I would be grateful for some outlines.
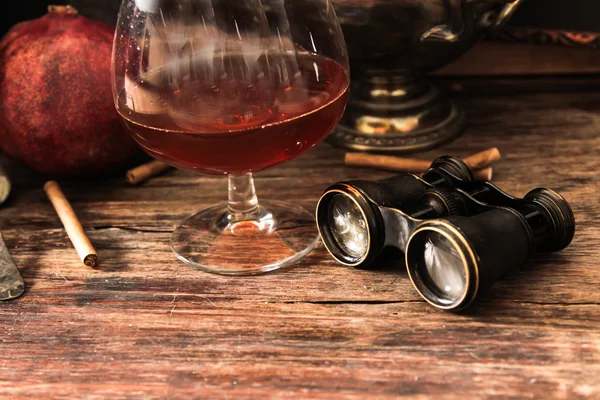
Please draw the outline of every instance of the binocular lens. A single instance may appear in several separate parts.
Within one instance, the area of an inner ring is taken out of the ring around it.
[[[438,231],[434,230],[419,230],[411,239],[411,243],[407,253],[407,259],[411,264],[414,275],[413,280],[415,284],[421,286],[421,291],[433,295],[428,297],[435,300],[442,306],[449,306],[459,301],[464,297],[467,287],[467,269],[460,251],[453,241]]]
[[[348,196],[341,194],[336,194],[331,199],[328,210],[328,222],[332,238],[335,242],[335,245],[350,258],[361,258],[367,253],[369,245],[369,234],[367,222],[359,206]]]

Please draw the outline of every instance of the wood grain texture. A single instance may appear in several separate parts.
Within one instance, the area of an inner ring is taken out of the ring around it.
[[[522,75],[551,75],[569,74],[574,75],[597,74],[600,70],[600,53],[597,48],[600,40],[596,39],[587,48],[582,45],[570,47],[559,45],[559,38],[553,46],[548,45],[552,37],[559,36],[564,42],[568,41],[563,33],[554,35],[541,33],[539,29],[534,29],[537,33],[529,38],[530,43],[541,42],[540,37],[548,38],[545,45],[523,43],[526,38],[514,39],[510,42],[497,42],[489,40],[480,41],[461,57],[455,61],[435,71],[435,75],[448,77],[453,76],[486,76],[491,77],[499,75],[517,76]],[[511,37],[510,33],[504,36]],[[522,43],[513,43],[517,41]]]
[[[573,84],[552,88],[545,83],[466,80],[450,83],[469,115],[467,132],[450,145],[416,156],[430,159],[446,153],[462,157],[496,145],[504,158],[495,166],[495,183],[519,197],[535,187],[548,186],[562,193],[572,205],[578,223],[573,245],[557,255],[540,255],[496,285],[489,296],[478,301],[469,313],[456,315],[435,310],[422,301],[409,282],[401,261],[390,254],[376,271],[353,270],[335,263],[322,246],[296,267],[268,275],[240,278],[215,276],[197,271],[176,260],[169,248],[169,232],[187,213],[225,199],[226,179],[170,170],[134,188],[121,176],[92,181],[57,179],[103,261],[95,271],[82,265],[42,188],[46,179],[11,163],[7,165],[13,181],[13,195],[0,210],[0,229],[26,281],[26,292],[20,299],[0,304],[0,398],[307,398],[388,399],[407,396],[426,399],[513,398],[571,399],[600,398],[600,200],[600,91],[596,85]],[[357,178],[380,179],[392,173],[343,166],[343,152],[324,143],[296,160],[257,175],[258,199],[292,200],[312,210],[321,192],[334,181]]]

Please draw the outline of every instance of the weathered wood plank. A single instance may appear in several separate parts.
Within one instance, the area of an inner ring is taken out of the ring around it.
[[[87,390],[114,395],[120,389],[156,396],[172,391],[181,394],[235,396],[293,395],[379,397],[421,393],[442,398],[452,392],[478,397],[483,393],[505,397],[527,397],[542,393],[550,394],[547,398],[576,398],[596,389],[600,358],[597,349],[599,334],[589,330],[600,322],[590,306],[545,306],[522,304],[502,304],[475,316],[457,316],[439,313],[420,303],[396,304],[286,304],[267,302],[250,306],[242,302],[204,299],[196,295],[177,294],[150,301],[144,306],[127,306],[119,295],[90,305],[74,306],[69,299],[61,299],[50,305],[28,304],[3,338],[4,353],[12,354],[9,370],[23,380],[6,393],[36,396],[44,393],[48,386],[69,396]],[[30,352],[40,359],[35,370],[31,370]],[[51,331],[43,331],[40,326],[52,327]],[[38,382],[49,382],[41,388]]]
[[[598,270],[600,227],[600,134],[600,95],[577,82],[565,90],[518,80],[491,86],[490,81],[464,79],[452,85],[469,113],[469,127],[463,136],[443,148],[417,155],[428,159],[443,154],[464,156],[491,146],[499,147],[504,159],[495,167],[495,183],[519,197],[538,186],[549,186],[561,192],[573,206],[578,226],[573,244],[562,253],[535,256],[531,262],[496,285],[491,295],[478,301],[468,313],[455,315],[434,310],[420,299],[407,278],[401,259],[389,256],[373,271],[354,270],[335,263],[322,246],[293,269],[262,276],[233,278],[204,274],[177,261],[169,249],[169,232],[186,214],[225,198],[226,180],[172,170],[133,188],[120,176],[91,180],[58,179],[101,258],[100,268],[92,270],[81,264],[42,188],[46,179],[4,158],[15,188],[10,199],[0,210],[0,228],[26,282],[26,293],[18,300],[0,304],[0,398],[207,398],[395,398],[404,395],[420,398],[526,398],[571,399],[600,397],[600,277]],[[321,192],[335,180],[388,177],[391,173],[342,166],[344,151],[322,144],[296,160],[256,175],[259,198],[274,200],[291,199],[312,210]]]

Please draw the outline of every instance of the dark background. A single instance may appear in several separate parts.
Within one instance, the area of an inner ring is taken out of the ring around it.
[[[600,32],[600,2],[593,0],[525,0],[523,4],[514,15],[509,24],[511,26],[535,27],[539,28],[573,30]],[[0,35],[4,34],[14,23],[38,17],[45,14],[48,4],[70,4],[77,8],[82,15],[102,20],[113,25],[116,21],[120,0],[76,0],[64,1],[24,0],[11,3],[11,12],[6,7],[1,18]]]
[[[121,0],[71,0],[67,1],[29,0],[17,1],[11,4],[11,11],[5,8],[0,19],[1,23],[0,34],[5,34],[12,25],[18,22],[39,17],[46,13],[48,5],[52,5],[70,4],[79,10],[80,14],[97,19],[102,20],[112,25],[116,22],[118,11]]]

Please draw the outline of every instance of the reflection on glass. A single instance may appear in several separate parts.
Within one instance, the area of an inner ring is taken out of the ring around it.
[[[420,263],[420,273],[424,282],[429,288],[433,292],[451,302],[461,298],[464,294],[466,289],[466,272],[463,261],[458,251],[450,241],[440,233],[432,231],[423,232],[423,239],[424,246],[422,259]]]
[[[333,238],[339,248],[349,256],[355,258],[361,258],[367,253],[369,244],[369,236],[367,224],[358,205],[349,197],[345,195],[337,194],[331,200],[329,213],[329,224]]]

